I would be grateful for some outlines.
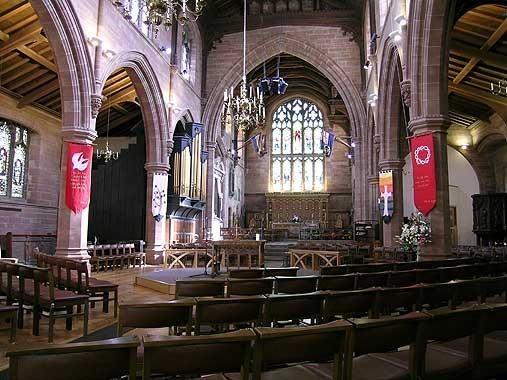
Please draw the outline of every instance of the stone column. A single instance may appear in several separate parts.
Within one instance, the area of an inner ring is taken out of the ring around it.
[[[87,241],[89,207],[76,214],[67,207],[65,200],[66,186],[67,154],[69,143],[92,144],[97,136],[95,131],[91,129],[86,129],[68,128],[64,127],[62,130],[62,136],[63,142],[62,146],[60,180],[59,203],[58,215],[56,255],[63,257],[79,260],[88,260]]]
[[[152,206],[153,198],[152,196],[153,180],[155,174],[168,174],[169,170],[169,164],[162,164],[146,163],[145,167],[147,174],[147,183],[146,222],[146,262],[149,264],[161,264],[163,261],[163,257],[165,246],[167,241],[166,234],[166,216],[157,222],[152,214]]]
[[[206,228],[211,231],[213,220],[213,212],[214,190],[214,183],[215,185],[214,176],[214,166],[216,143],[209,141],[206,144],[206,148],[208,152],[207,167],[207,175],[206,198],[206,209],[205,218]]]
[[[369,218],[373,221],[378,220],[378,184],[379,182],[378,175],[371,175],[367,177],[368,185],[369,208],[368,213]]]
[[[390,247],[397,245],[395,241],[395,236],[400,235],[403,222],[403,216],[404,212],[403,203],[403,175],[402,171],[404,163],[402,160],[383,160],[379,162],[379,168],[381,171],[392,170],[393,174],[394,209],[391,221],[387,224],[383,222],[383,246]]]
[[[449,193],[448,161],[447,156],[447,130],[450,125],[448,117],[441,115],[433,115],[412,119],[409,124],[409,129],[416,135],[430,131],[434,131],[434,145],[436,177],[437,199],[435,208],[430,212],[429,217],[432,231],[431,242],[423,247],[419,258],[422,260],[436,260],[443,259],[451,255],[451,241],[450,218]]]

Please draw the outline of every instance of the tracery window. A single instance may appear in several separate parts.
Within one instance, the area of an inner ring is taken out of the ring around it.
[[[190,34],[187,26],[183,29],[182,38],[181,61],[181,73],[184,78],[188,80],[190,79],[191,63],[191,47]]]
[[[0,119],[0,197],[7,197],[20,199],[26,197],[26,177],[28,157],[29,138],[30,138],[28,130],[17,124],[5,119]]]
[[[324,153],[321,147],[321,139],[323,128],[323,118],[322,113],[314,103],[301,98],[295,98],[279,106],[273,115],[272,124],[272,159],[271,175],[272,191],[277,192],[313,192],[322,191],[324,187]]]

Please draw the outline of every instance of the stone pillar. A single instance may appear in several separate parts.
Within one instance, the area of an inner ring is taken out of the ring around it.
[[[146,163],[145,167],[147,174],[147,178],[146,227],[146,262],[149,264],[161,264],[163,261],[163,257],[165,246],[167,241],[166,234],[166,227],[167,217],[162,218],[159,222],[156,221],[152,214],[152,206],[153,198],[152,196],[153,180],[155,174],[168,174],[169,170],[169,164],[162,164]]]
[[[395,241],[395,237],[400,235],[403,222],[404,211],[403,204],[403,175],[402,171],[404,163],[402,160],[382,160],[379,164],[379,169],[383,171],[388,170],[392,170],[393,174],[393,188],[394,206],[393,215],[391,221],[387,224],[383,222],[383,246],[390,247],[397,245]]]
[[[447,147],[447,130],[450,125],[448,117],[441,115],[433,115],[412,119],[409,124],[409,129],[416,135],[430,131],[434,131],[434,146],[436,177],[437,199],[435,208],[430,212],[429,217],[432,231],[431,242],[423,247],[419,259],[424,260],[436,260],[443,259],[451,255],[450,205],[449,204],[449,183],[448,170]]]
[[[368,183],[369,211],[368,215],[370,220],[374,221],[378,220],[378,184],[379,182],[378,175],[372,175],[367,177]]]
[[[205,221],[207,230],[211,231],[213,220],[214,184],[215,186],[214,175],[214,167],[215,155],[216,143],[208,141],[206,144],[206,148],[208,152],[207,167],[207,175],[206,198],[206,206]]]
[[[69,143],[92,144],[96,137],[96,132],[91,129],[64,128],[62,130],[62,136],[63,142],[62,146],[60,180],[59,203],[58,215],[56,255],[63,257],[79,260],[88,260],[87,241],[89,207],[76,214],[67,207],[65,200],[67,160],[67,152]]]

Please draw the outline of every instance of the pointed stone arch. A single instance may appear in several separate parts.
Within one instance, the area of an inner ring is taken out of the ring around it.
[[[146,164],[168,165],[168,158],[170,153],[168,150],[169,126],[165,104],[160,86],[155,73],[146,56],[141,53],[133,51],[126,51],[118,54],[108,61],[99,77],[96,81],[95,94],[101,94],[107,79],[113,72],[121,68],[125,69],[129,75],[136,91],[139,103],[141,107],[145,127],[147,150]]]

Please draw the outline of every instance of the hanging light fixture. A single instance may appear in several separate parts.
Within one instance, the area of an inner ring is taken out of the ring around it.
[[[147,16],[146,24],[152,26],[156,37],[158,33],[160,26],[164,26],[167,30],[171,26],[174,18],[182,25],[184,25],[188,22],[195,22],[202,13],[206,3],[205,0],[195,0],[195,7],[191,10],[188,0],[146,0]]]
[[[109,100],[108,105],[107,123],[106,136],[106,141],[105,148],[106,149],[102,150],[97,149],[96,154],[96,158],[99,159],[103,158],[106,163],[112,160],[117,160],[119,157],[119,152],[115,151],[112,151],[109,147],[109,140],[110,116],[110,112],[111,108]]]
[[[224,90],[224,103],[222,111],[222,123],[225,124],[229,115],[231,116],[235,126],[245,132],[251,129],[264,126],[265,111],[262,92],[260,92],[258,87],[248,86],[246,75],[246,28],[247,6],[246,0],[244,0],[243,57],[243,75],[240,87],[240,92],[239,96],[234,97],[234,86],[229,90]]]
[[[490,88],[491,92],[493,95],[507,97],[507,80],[501,79],[496,83],[490,82]]]

